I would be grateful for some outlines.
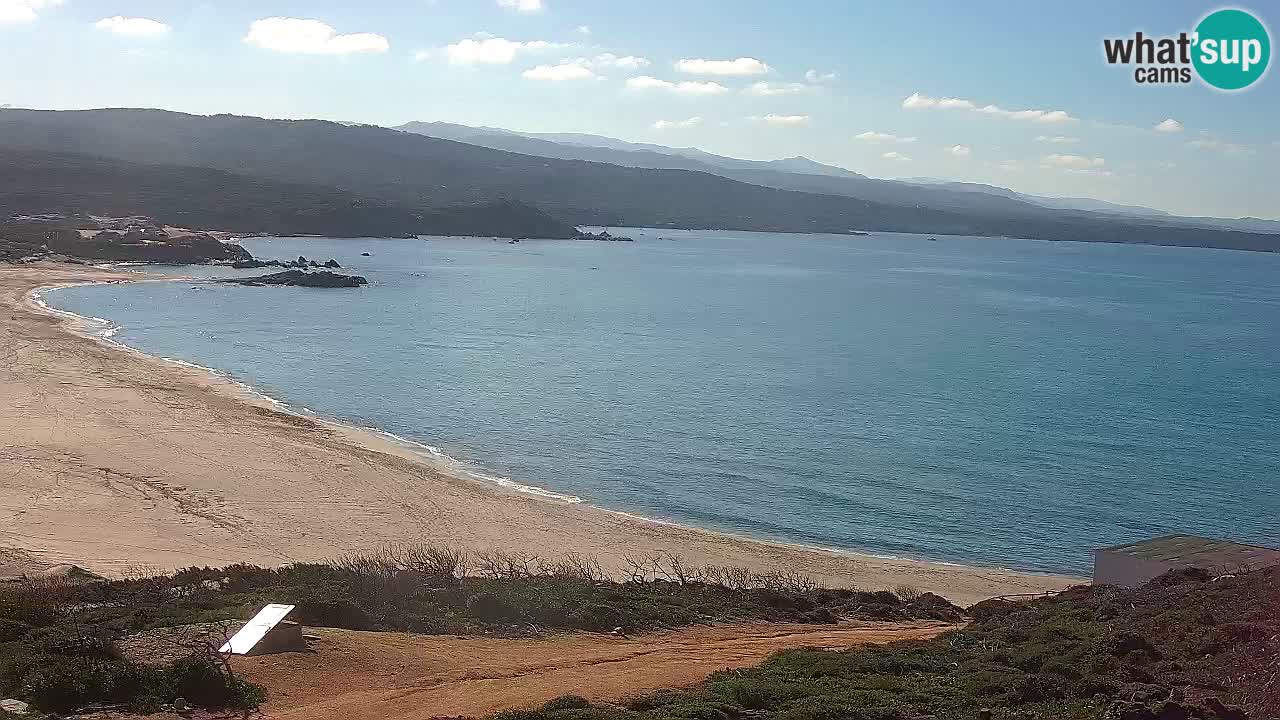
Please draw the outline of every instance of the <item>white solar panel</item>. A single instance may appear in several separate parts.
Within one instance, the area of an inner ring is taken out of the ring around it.
[[[295,607],[294,605],[269,604],[224,645],[220,648],[219,652],[241,655],[247,654],[266,634],[283,620]]]

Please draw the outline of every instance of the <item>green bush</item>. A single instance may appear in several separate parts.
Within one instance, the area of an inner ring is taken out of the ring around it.
[[[66,713],[91,702],[128,702],[142,685],[144,670],[127,661],[74,657],[49,657],[24,674],[21,683],[21,694],[37,707]]]
[[[475,594],[467,600],[466,609],[470,615],[484,622],[509,622],[520,617],[520,611],[511,600],[502,594],[487,591]]]
[[[542,708],[542,712],[552,712],[556,711],[588,708],[592,705],[588,700],[582,697],[574,695],[566,695],[551,700],[545,703]]]
[[[262,689],[226,672],[205,655],[193,655],[173,663],[165,672],[165,680],[168,692],[165,699],[170,700],[180,696],[196,706],[211,708],[254,709],[265,700],[265,693]]]

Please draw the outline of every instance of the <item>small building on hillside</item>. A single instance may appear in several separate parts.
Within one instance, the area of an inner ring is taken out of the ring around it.
[[[1280,564],[1280,550],[1188,535],[1171,535],[1129,544],[1095,550],[1093,583],[1133,587],[1143,584],[1171,570],[1183,568],[1202,568],[1216,575],[1255,570]]]

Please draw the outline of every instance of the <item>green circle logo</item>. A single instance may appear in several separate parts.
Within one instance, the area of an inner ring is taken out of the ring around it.
[[[1270,56],[1270,38],[1265,26],[1250,13],[1237,9],[1222,9],[1209,14],[1197,26],[1193,63],[1200,77],[1211,86],[1228,91],[1246,88],[1262,77],[1268,65]]]

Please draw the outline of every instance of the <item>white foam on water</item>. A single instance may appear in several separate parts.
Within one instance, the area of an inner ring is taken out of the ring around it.
[[[520,483],[504,476],[491,474],[475,469],[475,464],[449,455],[436,446],[406,438],[375,427],[360,428],[418,452],[425,454],[435,461],[446,465],[449,469],[476,480],[496,485],[505,489],[520,493],[569,504],[579,504],[583,502],[581,497],[559,493],[548,489]]]

